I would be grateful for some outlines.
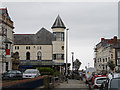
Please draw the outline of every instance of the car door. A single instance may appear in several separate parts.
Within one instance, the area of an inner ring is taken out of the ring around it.
[[[16,70],[15,72],[14,70],[10,72],[10,77],[16,77]]]
[[[39,71],[37,71],[37,78],[39,75]]]
[[[16,77],[22,77],[22,73],[19,71],[16,72]]]
[[[109,90],[114,90],[112,89],[116,90],[120,90],[120,84],[119,86],[120,82],[120,79],[118,78],[114,78],[116,79],[112,79],[110,83]]]

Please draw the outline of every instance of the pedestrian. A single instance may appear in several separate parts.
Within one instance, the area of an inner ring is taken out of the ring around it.
[[[110,71],[108,75],[109,80],[111,80],[112,79],[112,75]]]
[[[81,72],[80,75],[80,80],[83,80],[83,76]]]
[[[68,84],[68,75],[67,73],[66,80]]]

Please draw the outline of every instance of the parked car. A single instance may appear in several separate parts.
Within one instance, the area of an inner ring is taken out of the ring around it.
[[[98,88],[102,85],[96,80],[98,79],[99,80],[100,79],[102,83],[102,80],[100,78],[108,78],[104,75],[96,75],[92,77],[91,78],[88,82],[89,86],[89,88],[94,89],[94,88]],[[105,81],[105,80],[104,79],[104,81]],[[100,85],[99,86],[99,84],[100,84]]]
[[[117,78],[120,77],[120,73],[113,73],[113,78]]]
[[[23,74],[23,78],[34,78],[40,76],[40,72],[36,69],[26,69],[24,73]]]
[[[109,78],[108,78],[103,82],[102,83],[100,87],[100,90],[108,90]]]
[[[108,85],[108,90],[120,90],[120,78],[115,78],[111,79]]]
[[[108,77],[97,77],[96,79],[95,77],[94,83],[91,88],[94,89],[100,89],[101,84],[108,79],[106,78]]]
[[[112,79],[109,79],[105,81],[101,84],[101,90],[108,90],[109,87],[110,89],[110,87],[111,80],[118,78],[120,78],[120,73],[113,73],[112,75]]]
[[[16,78],[22,78],[22,73],[18,70],[9,70],[9,71],[2,74],[2,79],[7,79],[14,78],[18,79]]]

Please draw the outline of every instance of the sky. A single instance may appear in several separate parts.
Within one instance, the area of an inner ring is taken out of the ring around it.
[[[88,64],[89,62],[89,66],[92,67],[94,66],[94,59],[93,61],[94,55],[94,49],[96,44],[100,42],[101,38],[106,38],[110,39],[118,35],[118,2],[108,2],[110,1],[102,2],[89,2],[85,1],[87,2],[2,2],[2,7],[7,7],[9,14],[11,18],[14,22],[14,26],[15,28],[14,30],[16,34],[20,34],[25,33],[34,34],[43,27],[52,32],[52,30],[51,28],[55,20],[58,15],[59,14],[66,27],[69,28],[69,33],[68,31],[69,37],[69,42],[68,53],[69,51],[68,58],[68,62],[70,62],[72,61],[72,57],[71,52],[74,52],[74,61],[76,58],[79,59],[82,63],[80,69],[84,69]]]

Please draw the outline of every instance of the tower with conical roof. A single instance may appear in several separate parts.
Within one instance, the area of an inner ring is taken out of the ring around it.
[[[61,72],[62,69],[62,66],[64,66],[64,44],[65,36],[64,32],[66,28],[62,20],[59,15],[58,15],[52,27],[51,26],[53,33],[53,42],[52,40],[53,48],[53,60],[56,65],[60,65],[59,66],[57,66],[57,70],[58,68]]]

